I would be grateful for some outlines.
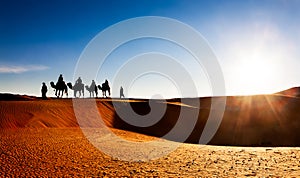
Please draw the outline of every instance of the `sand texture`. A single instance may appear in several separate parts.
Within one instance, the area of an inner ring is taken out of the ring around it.
[[[166,177],[200,177],[223,176],[228,177],[239,176],[270,176],[274,177],[291,176],[300,176],[300,148],[264,148],[213,146],[200,147],[192,144],[183,144],[175,151],[159,159],[147,162],[131,162],[118,160],[104,154],[93,146],[83,135],[80,129],[76,128],[62,129],[53,128],[51,129],[32,129],[2,130],[0,134],[1,139],[0,144],[1,148],[0,159],[0,176],[5,177],[13,175],[22,177],[27,176],[48,176],[52,177],[73,176],[101,177],[105,176],[110,177],[120,176],[137,177],[153,176]],[[139,135],[133,136],[141,140],[148,140],[147,136]],[[125,131],[118,131],[124,134],[127,135]]]
[[[237,176],[280,177],[285,176],[296,177],[300,176],[300,121],[300,101],[298,97],[278,94],[274,95],[240,96],[227,97],[226,107],[221,124],[208,146],[189,143],[198,143],[210,111],[219,108],[210,108],[211,98],[192,98],[186,103],[178,99],[164,101],[158,100],[152,101],[152,106],[159,107],[166,106],[166,112],[158,122],[148,127],[139,127],[126,123],[116,112],[115,107],[126,114],[126,110],[129,105],[135,112],[144,115],[151,111],[148,100],[127,99],[123,100],[113,99],[76,99],[72,103],[72,99],[54,99],[44,100],[34,97],[7,95],[0,97],[0,177],[8,177],[13,175],[19,177],[34,176],[67,177],[113,177],[117,176],[138,177],[152,176],[167,177],[208,177],[215,176],[230,177]],[[172,137],[164,139],[157,139],[172,130],[182,109],[194,113],[198,111],[199,115],[195,125],[188,138],[183,143],[179,143],[179,138],[184,132],[185,126],[179,126],[179,131]],[[149,154],[149,159],[143,155],[134,155],[138,153],[164,152],[154,147],[143,146],[132,149],[125,147],[120,148],[119,142],[116,137],[136,143],[147,143],[159,140],[157,148],[162,144],[167,149],[171,146],[180,144],[178,148],[154,160]],[[104,150],[98,149],[97,144],[90,141],[98,142],[102,147],[113,151],[113,156],[107,154]],[[136,158],[131,161],[125,161],[120,159],[127,149],[128,158]],[[201,103],[200,108],[193,104],[197,101]],[[79,106],[74,110],[75,105]],[[93,133],[89,137],[88,133]]]

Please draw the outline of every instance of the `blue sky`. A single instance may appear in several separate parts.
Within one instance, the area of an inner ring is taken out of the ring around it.
[[[291,87],[300,85],[300,53],[298,49],[300,45],[299,19],[300,15],[300,0],[277,0],[213,1],[172,1],[168,0],[160,1],[66,1],[47,1],[26,0],[22,1],[0,1],[0,93],[15,93],[33,95],[40,95],[41,82],[46,81],[50,90],[49,81],[56,81],[59,74],[64,74],[65,81],[72,81],[75,67],[80,56],[86,45],[100,32],[111,25],[130,18],[145,16],[160,16],[173,18],[189,25],[201,33],[206,39],[215,52],[221,66],[224,76],[227,95],[270,93]],[[99,84],[106,78],[111,82],[118,66],[122,65],[130,55],[150,51],[156,51],[173,54],[178,57],[180,62],[188,68],[193,78],[198,91],[198,96],[212,95],[209,83],[201,68],[196,68],[184,53],[177,54],[176,51],[180,51],[177,46],[171,45],[167,42],[151,39],[146,39],[129,43],[117,50],[108,58],[103,70],[96,79]],[[166,98],[180,95],[173,84],[166,78],[152,74],[140,79],[130,88],[125,89],[128,97],[150,97],[158,92]],[[144,86],[148,83],[153,82],[157,85]],[[47,95],[54,95],[51,89]],[[90,84],[89,80],[83,83]],[[115,97],[119,93],[113,93]]]

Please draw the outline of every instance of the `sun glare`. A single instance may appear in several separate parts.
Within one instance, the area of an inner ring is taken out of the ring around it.
[[[258,58],[245,58],[245,59],[241,61],[241,63],[238,68],[239,79],[238,83],[242,89],[242,94],[259,94],[272,92],[271,88],[269,87],[275,82],[273,78],[276,78],[276,68],[269,60],[257,57]]]
[[[223,65],[226,71],[225,75],[228,92],[233,95],[270,94],[281,90],[293,83],[291,77],[287,78],[287,76],[295,66],[292,66],[290,71],[285,69],[291,64],[288,61],[294,62],[295,49],[293,43],[287,39],[277,25],[271,22],[263,23],[260,21],[256,21],[243,26],[237,26],[236,28],[222,29],[222,34],[226,33],[222,40],[226,41],[226,44],[223,49],[223,58],[229,63]]]

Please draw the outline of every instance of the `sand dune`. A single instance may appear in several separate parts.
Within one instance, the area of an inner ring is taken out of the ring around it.
[[[294,97],[299,97],[300,95],[300,87],[295,87],[285,90],[275,93],[275,94]]]
[[[299,120],[300,116],[300,111],[298,107],[300,106],[300,99],[293,97],[270,95],[259,95],[255,96],[227,97],[227,101],[226,108],[222,122],[216,134],[209,143],[213,145],[258,146],[300,146],[300,124]],[[195,110],[199,111],[199,115],[198,120],[192,132],[186,141],[189,143],[198,143],[205,124],[209,115],[211,98],[201,98],[200,101],[201,105],[200,109],[187,106],[169,103],[167,106],[167,111],[161,120],[155,125],[148,127],[136,127],[126,123],[116,115],[114,119],[113,127],[121,129],[129,130],[154,136],[161,137],[170,131],[176,123],[180,111],[180,107],[189,107],[187,109],[192,111]],[[131,103],[131,106],[142,114],[147,112],[147,103]],[[171,140],[178,141],[176,137],[172,137]],[[198,98],[190,99],[191,100],[199,100]],[[181,134],[180,132],[176,134]]]
[[[300,146],[300,111],[298,107],[300,106],[300,99],[296,97],[285,96],[281,95],[257,95],[255,96],[233,96],[227,97],[226,109],[220,126],[217,132],[209,144],[216,145],[249,146]],[[150,112],[149,100],[144,100],[132,99],[128,100],[108,99],[97,99],[97,109],[95,110],[89,105],[95,103],[93,99],[78,99],[83,105],[78,109],[80,113],[84,114],[87,119],[81,120],[81,127],[104,127],[99,117],[94,117],[100,115],[102,120],[108,127],[136,132],[158,137],[162,137],[173,129],[181,110],[184,109],[189,113],[199,112],[198,120],[190,135],[185,141],[189,143],[199,143],[199,139],[207,120],[210,110],[211,98],[208,97],[204,98],[189,98],[190,104],[194,101],[200,101],[200,108],[196,108],[192,105],[187,105],[178,99],[167,100],[166,111],[162,118],[154,125],[147,127],[139,127],[129,124],[119,117],[115,110],[113,102],[120,112],[126,113],[129,105],[138,114],[144,115]],[[36,98],[29,100],[27,96],[23,101],[6,101],[0,101],[0,111],[1,117],[0,124],[0,128],[56,128],[77,127],[79,126],[74,113],[72,99],[57,99],[43,100]],[[171,137],[165,137],[168,139],[182,142],[181,134],[185,132],[185,126],[178,126],[183,128],[180,128],[176,135]],[[151,106],[160,107],[166,104],[158,100],[153,100]]]
[[[69,100],[39,100],[35,100],[23,101],[0,101],[0,113],[1,117],[0,124],[0,128],[4,129],[7,128],[49,128],[53,127],[57,128],[66,127],[77,127],[78,125],[73,111],[72,102]]]
[[[19,95],[7,93],[4,93],[0,94],[0,101],[25,101],[30,100],[34,100],[38,97],[23,95]]]
[[[299,160],[300,156],[300,151],[298,147],[273,148],[267,147],[231,147],[227,145],[250,146],[299,146],[299,126],[300,102],[299,98],[281,94],[249,96],[234,96],[228,97],[224,116],[218,131],[209,144],[222,145],[227,146],[201,146],[194,144],[183,144],[177,149],[158,159],[146,162],[140,161],[135,162],[123,161],[105,154],[94,146],[83,133],[79,126],[100,131],[104,128],[103,122],[118,136],[134,142],[146,142],[162,136],[172,129],[182,108],[192,112],[199,111],[199,116],[196,124],[186,142],[198,143],[210,110],[211,98],[190,98],[188,104],[183,102],[179,98],[166,101],[156,100],[151,100],[151,106],[160,107],[166,104],[166,111],[161,120],[152,126],[146,127],[135,127],[122,120],[118,115],[113,104],[122,112],[126,111],[127,106],[132,107],[135,112],[144,115],[150,112],[149,100],[129,99],[96,99],[96,105],[93,99],[75,99],[81,104],[77,111],[84,118],[76,120],[72,99],[56,99],[42,100],[36,97],[7,95],[0,95],[0,177],[18,176],[23,177],[34,176],[67,177],[143,177],[147,176],[174,177],[222,176],[229,177],[254,176],[265,177],[280,176],[288,176],[295,177],[300,176]],[[109,140],[102,143],[112,148]],[[192,103],[201,102],[200,109]],[[169,140],[178,140],[175,136]],[[100,115],[102,120],[95,116]],[[148,148],[137,148],[141,150]],[[118,147],[113,149],[118,151]]]

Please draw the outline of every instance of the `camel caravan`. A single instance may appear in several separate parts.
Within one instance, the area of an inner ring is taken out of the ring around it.
[[[62,73],[58,79],[57,83],[55,84],[52,80],[50,83],[51,87],[54,88],[55,92],[55,96],[59,98],[59,97],[63,97],[63,96],[65,93],[68,98],[68,88],[69,88],[74,91],[74,97],[76,98],[78,92],[78,97],[84,97],[84,93],[85,89],[89,92],[91,98],[92,97],[98,97],[98,89],[102,91],[102,96],[104,97],[108,97],[111,95],[110,91],[110,87],[108,82],[106,79],[105,82],[101,84],[103,85],[96,85],[95,81],[93,79],[90,86],[86,85],[86,86],[82,83],[82,79],[79,77],[76,81],[74,85],[70,82],[66,84],[66,83],[63,79]],[[106,92],[108,92],[108,96],[107,94]]]

